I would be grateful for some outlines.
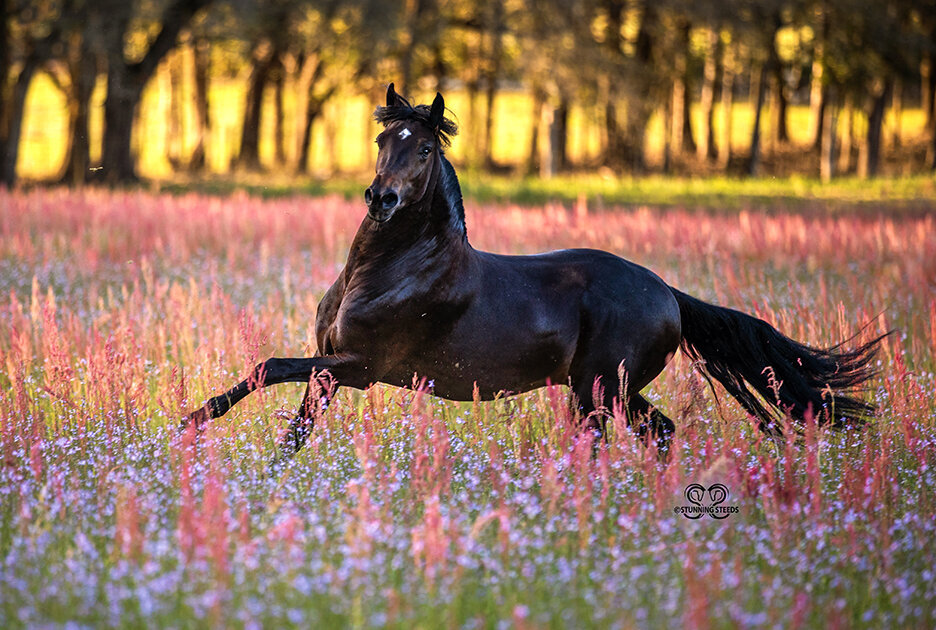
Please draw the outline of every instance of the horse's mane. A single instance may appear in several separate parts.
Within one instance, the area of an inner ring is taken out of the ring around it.
[[[457,218],[464,235],[466,236],[467,232],[462,194],[457,176],[454,168],[444,155],[440,155],[441,165],[441,178],[443,189],[443,193],[450,210]]]
[[[413,106],[404,98],[397,94],[398,104],[391,106],[378,106],[374,113],[375,120],[385,126],[392,122],[399,121],[417,121],[426,125],[430,125],[430,106],[424,104]],[[450,137],[458,134],[458,126],[451,120],[443,115],[438,129],[434,130],[437,138],[442,146],[447,147],[451,144]]]

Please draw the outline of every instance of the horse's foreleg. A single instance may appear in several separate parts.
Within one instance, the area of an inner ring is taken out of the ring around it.
[[[315,418],[327,409],[331,400],[337,391],[339,383],[328,373],[323,374],[314,374],[310,379],[296,416],[290,423],[288,430],[279,445],[280,456],[287,459],[299,451],[313,430]]]
[[[182,422],[182,429],[193,423],[198,429],[209,420],[223,416],[229,409],[256,389],[285,382],[308,382],[313,372],[332,369],[337,363],[336,357],[314,357],[310,358],[271,358],[255,366],[250,376],[222,394],[209,399],[204,406],[184,418]]]

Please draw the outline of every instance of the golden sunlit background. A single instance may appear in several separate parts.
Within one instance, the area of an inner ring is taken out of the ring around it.
[[[2,37],[0,140],[4,158],[3,181],[121,182],[142,178],[161,181],[251,174],[320,179],[363,173],[371,167],[376,126],[369,117],[389,81],[416,102],[426,102],[440,89],[462,132],[449,153],[457,165],[482,173],[550,177],[572,173],[608,178],[648,174],[834,177],[927,173],[934,163],[934,74],[936,10],[920,3],[837,0],[833,2],[694,2],[486,0],[480,3],[439,0],[314,2],[291,0],[273,2],[188,0],[90,3],[79,0],[28,2],[5,1]]]

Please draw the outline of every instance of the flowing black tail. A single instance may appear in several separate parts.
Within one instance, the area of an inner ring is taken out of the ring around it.
[[[840,392],[855,388],[874,376],[876,371],[872,364],[881,336],[852,350],[842,350],[841,344],[824,349],[810,347],[789,338],[764,321],[735,310],[709,304],[673,289],[679,306],[682,325],[682,348],[692,359],[703,362],[704,372],[713,377],[751,414],[759,419],[761,428],[768,433],[778,433],[777,419],[787,414],[795,421],[801,422],[808,409],[821,422],[837,428],[861,422],[874,413],[874,406]]]

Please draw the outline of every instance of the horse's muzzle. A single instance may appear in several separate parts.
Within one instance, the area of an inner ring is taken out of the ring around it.
[[[372,219],[381,223],[389,220],[399,204],[399,196],[395,191],[391,190],[381,193],[374,190],[373,187],[368,187],[365,191],[364,196],[368,209],[368,216]]]

